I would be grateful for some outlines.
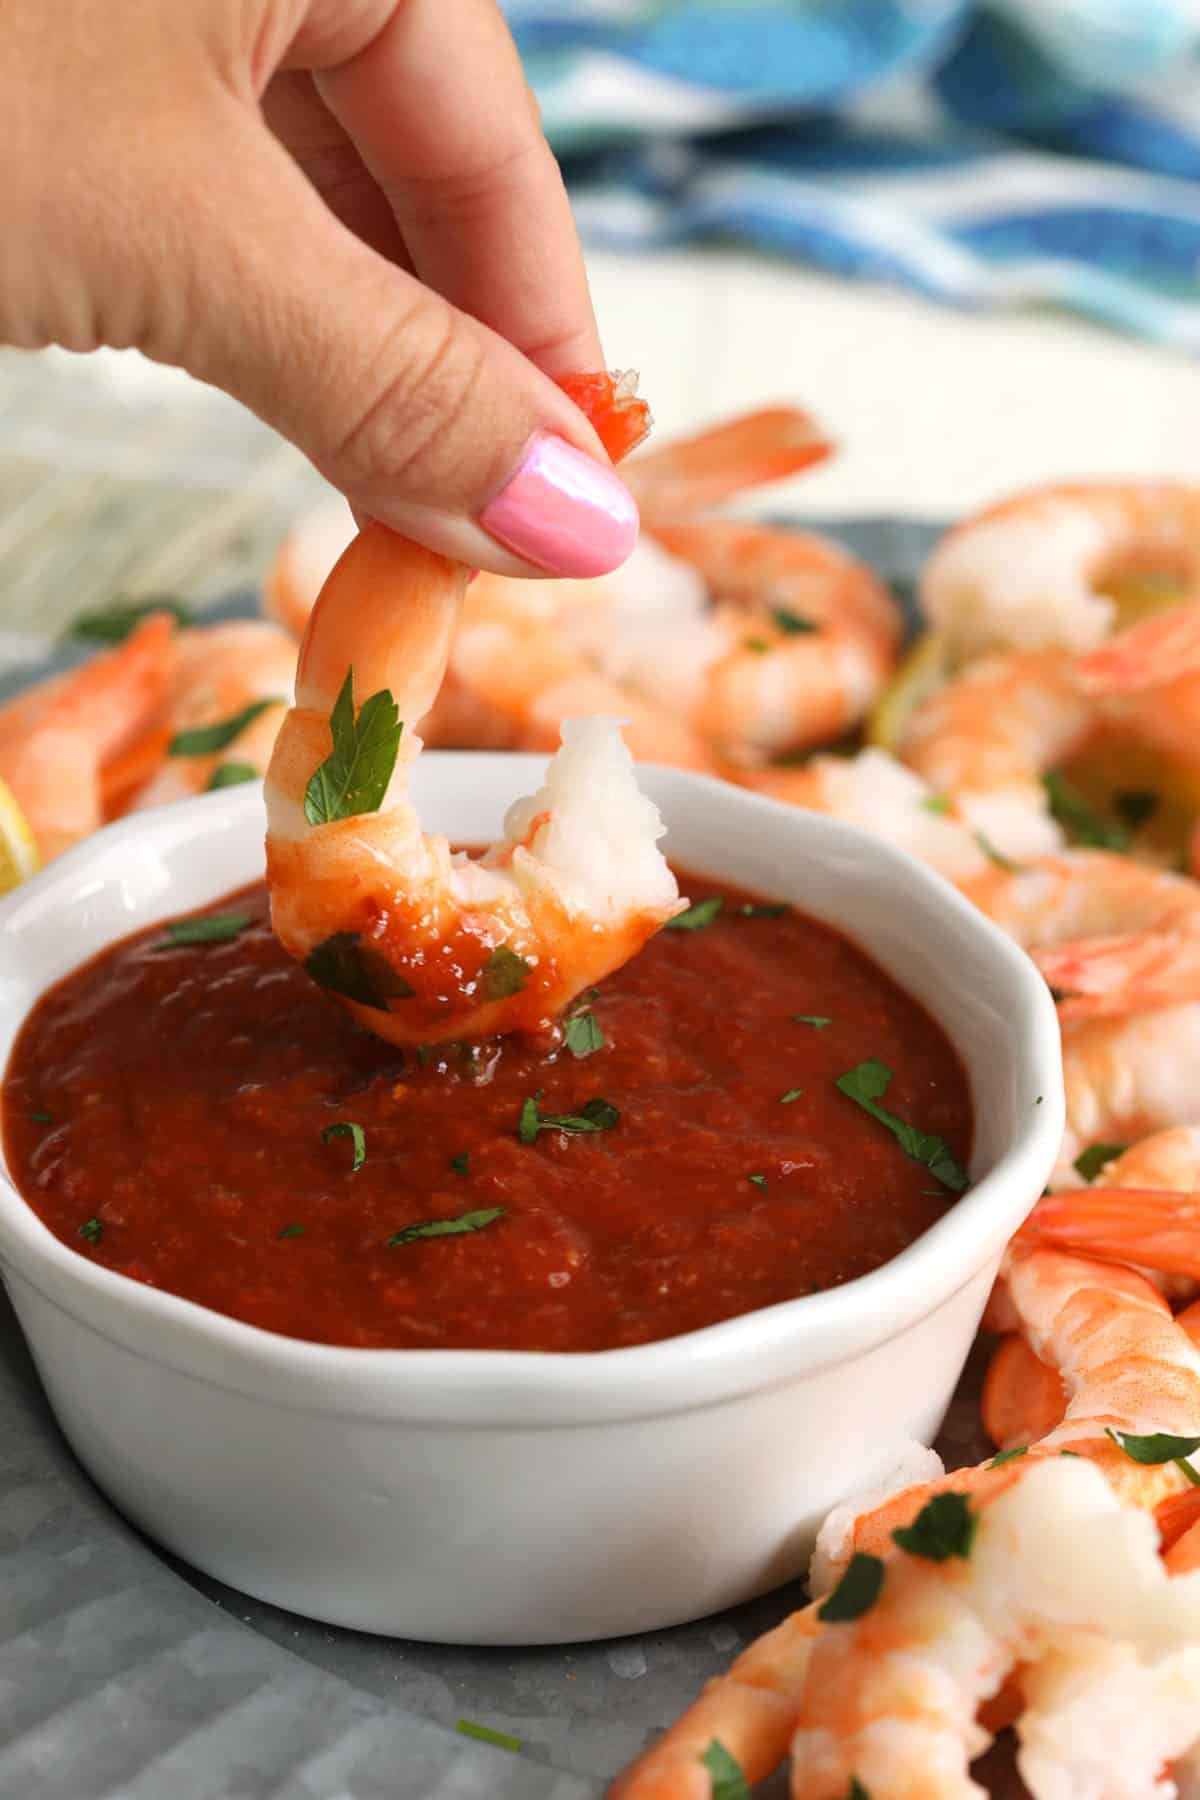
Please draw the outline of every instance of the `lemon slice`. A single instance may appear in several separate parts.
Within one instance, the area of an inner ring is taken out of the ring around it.
[[[0,780],[0,894],[7,893],[36,872],[40,866],[40,856],[34,835],[15,797],[7,784]]]
[[[901,660],[892,679],[883,691],[866,720],[865,735],[868,744],[896,755],[903,743],[912,715],[921,704],[948,681],[954,672],[954,663],[945,637],[937,633],[926,633]]]

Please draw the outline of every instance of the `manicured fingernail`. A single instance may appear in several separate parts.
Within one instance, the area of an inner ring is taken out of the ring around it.
[[[590,458],[551,433],[539,432],[533,436],[515,473],[478,516],[484,529],[517,555],[553,574],[572,577],[597,576],[618,567],[631,552],[638,535],[638,512],[632,496],[612,470]]]

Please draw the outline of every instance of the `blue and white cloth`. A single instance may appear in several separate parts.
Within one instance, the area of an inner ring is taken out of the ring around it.
[[[891,280],[956,306],[1061,306],[1151,339],[1200,353],[1200,0],[793,0],[506,0],[506,8],[589,243],[616,248],[656,248],[698,239],[739,240],[848,274]]]

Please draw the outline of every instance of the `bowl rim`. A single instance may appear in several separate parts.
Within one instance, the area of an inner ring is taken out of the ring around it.
[[[577,1425],[693,1410],[853,1359],[940,1309],[996,1255],[1030,1210],[1057,1155],[1066,1122],[1058,1028],[1053,999],[1031,960],[946,881],[891,844],[854,825],[781,803],[707,776],[657,765],[639,765],[639,779],[670,824],[671,794],[698,790],[776,835],[786,831],[810,855],[848,853],[920,900],[927,919],[955,915],[978,955],[1006,985],[1017,1127],[991,1168],[909,1246],[877,1269],[832,1289],[780,1302],[669,1338],[602,1351],[564,1352],[476,1349],[367,1349],[289,1337],[149,1286],[90,1261],[55,1236],[19,1192],[0,1157],[0,1274],[12,1270],[53,1305],[137,1355],[238,1395],[307,1412],[456,1425]],[[262,819],[262,784],[249,783],[122,819],[84,840],[0,902],[0,966],[20,943],[22,910],[52,906],[134,843],[169,867],[170,851],[202,835],[244,834]],[[540,779],[548,758],[526,753],[432,751],[420,762],[455,766],[465,779],[483,763],[512,770],[514,795]],[[101,948],[187,907],[174,874],[164,895]],[[975,1093],[977,1066],[957,1042]],[[871,951],[873,959],[904,986],[902,975]],[[38,998],[52,981],[34,983]]]

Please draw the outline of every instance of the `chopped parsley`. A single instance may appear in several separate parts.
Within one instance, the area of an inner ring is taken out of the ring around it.
[[[450,1157],[449,1166],[455,1173],[466,1176],[469,1172],[470,1160],[468,1151]]]
[[[305,790],[304,810],[307,823],[315,826],[379,810],[394,769],[403,728],[391,691],[384,688],[365,701],[355,717],[352,666],[348,671],[330,716],[331,754],[314,770]]]
[[[770,617],[777,628],[785,635],[815,634],[820,630],[819,626],[805,616],[792,609],[784,607],[772,607],[770,611]]]
[[[78,1229],[78,1235],[89,1243],[94,1245],[100,1242],[104,1233],[103,1221],[94,1216],[85,1221]]]
[[[116,603],[110,607],[82,614],[69,626],[69,634],[75,638],[114,645],[124,642],[144,619],[158,613],[169,613],[179,625],[191,624],[193,617],[191,610],[182,602],[173,598],[151,597],[141,602]]]
[[[44,1111],[36,1111],[29,1114],[29,1119],[33,1122],[48,1124],[53,1123],[53,1117],[51,1113]]]
[[[743,646],[748,652],[758,655],[765,655],[770,652],[771,646],[767,640],[759,637],[750,636],[743,639]]]
[[[509,947],[502,945],[492,950],[482,967],[481,980],[486,1000],[495,1001],[515,995],[524,987],[531,971],[531,964],[523,957]]]
[[[816,1029],[824,1029],[831,1025],[833,1021],[830,1017],[818,1015],[792,1015],[793,1022],[804,1024]]]
[[[1128,1146],[1123,1144],[1096,1143],[1085,1149],[1074,1161],[1073,1168],[1086,1181],[1090,1184],[1108,1163],[1124,1153]]]
[[[519,1752],[522,1747],[522,1740],[517,1737],[462,1718],[457,1721],[455,1729],[460,1734],[511,1752]]]
[[[466,1234],[481,1230],[503,1216],[506,1210],[503,1206],[488,1209],[474,1210],[455,1217],[420,1221],[400,1229],[386,1240],[386,1247],[390,1248],[402,1246],[414,1240]]]
[[[246,762],[230,761],[216,765],[207,783],[207,791],[214,791],[256,780],[258,779],[258,770],[253,764]]]
[[[172,944],[184,946],[231,941],[251,924],[248,914],[228,913],[194,917],[169,922],[165,928],[166,939]]]
[[[893,1133],[905,1154],[928,1168],[943,1185],[955,1192],[962,1192],[968,1185],[967,1176],[942,1139],[936,1135],[924,1133],[877,1104],[892,1080],[892,1071],[878,1059],[868,1059],[835,1080],[840,1091],[859,1105]]]
[[[572,1056],[581,1060],[607,1046],[607,1040],[593,1011],[588,1009],[576,1013],[566,1020],[564,1027],[564,1036],[566,1048]]]
[[[724,906],[724,899],[720,896],[712,896],[688,906],[685,910],[666,922],[664,929],[693,931],[705,928],[713,923]]]
[[[988,1468],[997,1468],[1023,1457],[1028,1454],[1028,1446],[1019,1446],[998,1452],[989,1464]]]
[[[699,1759],[709,1774],[711,1782],[711,1800],[750,1800],[750,1790],[740,1765],[737,1760],[718,1739],[713,1738]]]
[[[252,702],[228,719],[178,733],[168,743],[168,754],[172,756],[199,756],[220,752],[226,748],[256,719],[270,707],[284,703],[282,696],[262,698]]]
[[[749,1182],[765,1190],[767,1183],[767,1177],[765,1173],[750,1173],[747,1178]]]
[[[1174,1462],[1192,1485],[1200,1487],[1200,1474],[1188,1460],[1200,1447],[1200,1437],[1182,1437],[1161,1433],[1138,1435],[1123,1432],[1107,1427],[1107,1435],[1133,1461],[1141,1465],[1155,1466]]]
[[[1052,817],[1061,825],[1070,842],[1078,846],[1125,852],[1130,848],[1129,833],[1125,826],[1110,821],[1094,810],[1074,786],[1059,771],[1048,771],[1041,777]]]
[[[377,1010],[387,1011],[389,999],[412,997],[414,991],[407,981],[393,969],[381,953],[363,943],[359,933],[348,931],[333,934],[310,953],[304,964],[306,971],[315,982],[330,991]]]
[[[1008,873],[1021,872],[1022,866],[1000,851],[981,830],[975,830],[973,834],[974,840],[981,851],[993,864]]]
[[[791,1088],[779,1097],[782,1104],[789,1104],[801,1097],[804,1091],[802,1088]]]
[[[770,919],[781,917],[792,911],[791,903],[780,902],[774,903],[745,902],[736,907],[737,916],[749,919],[763,918]]]
[[[943,816],[949,814],[951,803],[949,797],[942,793],[933,792],[923,797],[920,803],[921,809],[936,816]]]
[[[856,1776],[852,1776],[847,1794],[846,1800],[871,1800],[869,1792]]]
[[[977,1516],[972,1513],[965,1495],[955,1492],[943,1492],[933,1497],[920,1511],[910,1526],[896,1529],[892,1535],[897,1545],[909,1554],[940,1563],[956,1556],[965,1559],[969,1557],[977,1526]]]
[[[285,1226],[277,1235],[278,1240],[283,1240],[295,1238],[304,1234],[304,1225],[294,1222]]]
[[[522,1143],[533,1144],[541,1130],[554,1130],[571,1134],[587,1134],[612,1129],[619,1123],[620,1111],[610,1102],[600,1097],[592,1098],[576,1113],[561,1114],[543,1113],[538,1106],[544,1090],[539,1090],[523,1102],[518,1127],[518,1135]]]
[[[320,1135],[323,1143],[329,1143],[333,1138],[348,1137],[352,1139],[353,1153],[351,1172],[357,1172],[366,1161],[366,1136],[364,1128],[358,1123],[350,1121],[339,1121],[323,1128]]]
[[[878,1599],[884,1581],[884,1564],[879,1557],[863,1552],[855,1552],[835,1588],[818,1609],[818,1618],[824,1623],[839,1623],[855,1621],[869,1611]]]

